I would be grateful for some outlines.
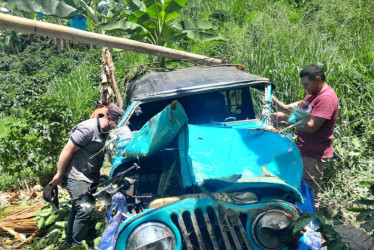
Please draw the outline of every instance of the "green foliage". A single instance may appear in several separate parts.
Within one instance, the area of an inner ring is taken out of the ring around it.
[[[37,212],[35,219],[37,222],[38,229],[42,232],[43,237],[35,239],[31,249],[44,249],[47,245],[52,245],[58,249],[64,249],[65,247],[66,228],[68,223],[69,213],[72,207],[70,198],[66,196],[60,194],[59,197],[60,207],[59,205],[59,210],[55,212],[51,210],[51,205],[48,205],[41,210]],[[90,222],[87,226],[90,233],[88,241],[83,242],[82,246],[71,249],[92,249],[92,246],[97,246],[100,239],[99,235],[101,235],[104,229],[105,224],[103,216],[96,211],[98,210],[94,210]]]
[[[69,212],[71,209],[71,204],[70,200],[66,197],[60,197],[60,203],[59,210],[55,212],[51,210],[51,205],[48,205],[41,210],[37,212],[35,219],[37,223],[38,230],[42,232],[43,238],[37,238],[32,245],[32,249],[42,249],[47,246],[52,244],[56,246],[63,246],[65,242],[64,239],[66,235],[66,228]]]
[[[0,172],[4,178],[0,185],[1,191],[12,187],[17,188],[24,185],[24,179],[35,183],[37,176],[44,184],[50,178],[56,166],[61,149],[68,139],[68,133],[74,125],[88,118],[90,113],[98,104],[99,96],[97,76],[100,77],[100,51],[83,52],[75,51],[58,56],[56,50],[47,43],[42,42],[29,45],[18,56],[4,57],[0,58],[0,65],[9,62],[11,66],[2,68],[0,75],[0,87],[1,99],[0,106],[1,114],[0,123],[2,127],[0,131]]]
[[[128,6],[128,7],[122,14],[121,18],[101,25],[98,28],[105,31],[121,31],[128,35],[130,39],[136,40],[157,45],[170,47],[173,43],[181,40],[185,38],[196,39],[201,41],[223,39],[223,37],[218,35],[213,31],[213,27],[210,22],[205,20],[189,19],[177,22],[175,21],[184,5],[186,4],[187,0],[171,0],[159,2],[160,1],[136,0],[125,0]]]
[[[83,15],[87,22],[88,29],[92,31],[96,29],[99,24],[109,21],[120,14],[120,12],[124,9],[125,3],[119,0],[114,0],[107,3],[104,2],[99,6],[100,1],[68,0],[14,0],[10,1],[6,0],[0,0],[0,6],[4,6],[10,9],[14,12],[14,10],[27,12],[29,17],[33,19],[36,18],[36,13],[41,13],[47,16],[52,16],[62,18],[75,18],[79,14]],[[50,18],[43,18],[46,19]]]
[[[355,212],[359,212],[356,218],[357,221],[361,223],[360,227],[364,229],[374,237],[374,199],[369,199],[364,197],[360,197],[362,198],[353,202],[356,206],[359,205],[359,207],[353,207],[348,210]],[[371,181],[364,181],[360,182],[361,186],[365,187],[369,187],[370,195],[370,196],[374,196],[374,180],[369,180]]]
[[[31,12],[38,12],[47,15],[57,16],[62,17],[73,17],[78,14],[78,10],[67,4],[63,1],[49,0],[0,0],[0,6],[4,6],[10,9],[26,11]],[[67,2],[74,2],[72,1],[64,1]]]
[[[343,242],[341,242],[341,238],[339,234],[335,231],[332,224],[324,218],[321,216],[317,214],[312,214],[305,212],[307,213],[303,213],[294,223],[293,226],[293,234],[295,234],[303,230],[310,222],[315,221],[318,223],[318,227],[319,227],[317,231],[321,233],[326,236],[328,235],[330,237],[326,237],[326,242],[322,245],[329,248],[334,249],[346,249],[346,248]]]

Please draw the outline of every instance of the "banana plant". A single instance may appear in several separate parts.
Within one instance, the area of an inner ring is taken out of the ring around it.
[[[87,21],[88,29],[92,31],[97,31],[97,27],[102,23],[110,21],[113,18],[119,15],[124,7],[125,3],[121,0],[102,1],[98,0],[0,0],[0,6],[13,10],[19,10],[29,12],[41,13],[48,16],[53,16],[61,18],[70,19],[76,18],[80,13]]]
[[[203,20],[184,20],[177,22],[175,21],[181,10],[188,0],[124,0],[128,6],[122,12],[121,16],[122,20],[112,21],[106,24],[100,25],[98,28],[105,31],[124,31],[130,39],[136,40],[157,45],[170,47],[171,43],[181,40],[186,37],[199,40],[223,40],[224,38],[213,31],[213,26],[210,22]]]
[[[104,31],[115,30],[124,31],[130,39],[141,41],[157,45],[169,47],[172,43],[187,37],[191,39],[204,40],[223,40],[223,37],[213,32],[213,27],[210,22],[203,20],[184,20],[177,22],[175,20],[181,10],[185,5],[188,0],[108,0],[104,1],[100,0],[0,0],[0,5],[9,9],[42,13],[49,16],[54,16],[62,18],[74,18],[81,14],[87,21],[88,29],[92,31],[96,31],[100,30]]]
[[[29,12],[37,12],[42,13],[46,15],[61,17],[66,18],[72,18],[77,16],[79,12],[77,8],[69,4],[70,3],[76,4],[79,0],[68,0],[64,1],[50,0],[0,0],[0,6],[5,7],[12,10],[19,10]]]

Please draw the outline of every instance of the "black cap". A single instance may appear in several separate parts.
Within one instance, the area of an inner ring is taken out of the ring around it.
[[[124,113],[124,110],[116,106],[112,106],[114,107],[110,107],[108,111],[107,115],[112,117],[114,119],[118,120],[123,117]]]
[[[44,200],[50,203],[51,203],[52,209],[52,211],[58,211],[59,207],[58,194],[58,190],[57,186],[54,186],[50,184],[48,184],[43,190],[43,196]]]

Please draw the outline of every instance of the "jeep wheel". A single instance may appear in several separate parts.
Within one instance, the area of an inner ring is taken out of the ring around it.
[[[373,239],[372,239],[370,235],[366,233],[363,229],[357,228],[353,226],[341,225],[336,225],[338,226],[334,226],[334,230],[340,235],[341,239],[342,242],[347,245],[350,249],[357,250],[369,250],[374,249]]]

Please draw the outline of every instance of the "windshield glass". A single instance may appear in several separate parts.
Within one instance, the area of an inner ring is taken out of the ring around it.
[[[143,103],[136,108],[130,118],[128,123],[131,130],[138,130],[152,117],[158,113],[174,100],[178,100],[183,107],[188,117],[190,124],[206,124],[220,122],[229,122],[256,119],[256,114],[261,114],[261,110],[263,98],[263,93],[248,87],[221,91],[217,91],[180,97],[165,100]]]

